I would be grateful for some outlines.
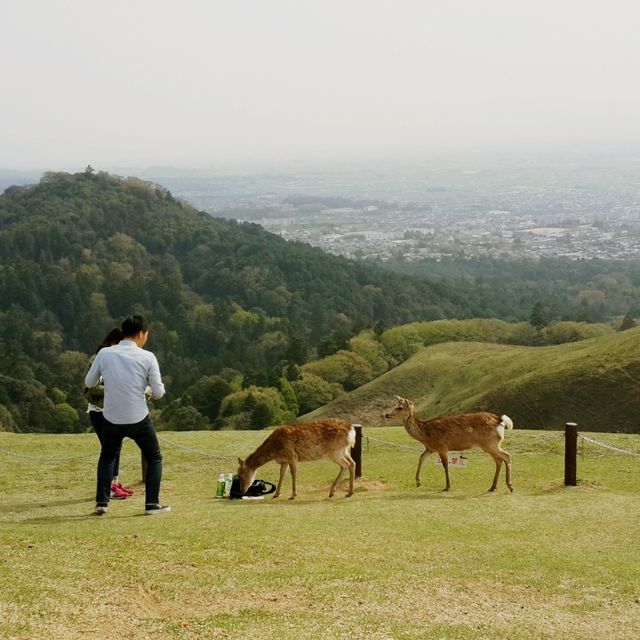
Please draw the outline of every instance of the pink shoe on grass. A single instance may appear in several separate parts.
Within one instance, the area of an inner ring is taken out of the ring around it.
[[[115,500],[119,500],[128,498],[131,495],[124,491],[116,484],[111,484],[110,498]]]
[[[130,496],[134,494],[134,489],[130,487],[126,487],[121,484],[120,482],[114,483],[116,487],[117,487],[123,492]]]

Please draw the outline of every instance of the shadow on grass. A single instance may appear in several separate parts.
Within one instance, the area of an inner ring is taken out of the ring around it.
[[[52,499],[45,501],[12,503],[0,505],[0,514],[8,517],[0,517],[0,523],[7,524],[46,524],[61,523],[89,519],[98,519],[103,518],[107,519],[136,517],[145,515],[144,510],[134,513],[120,513],[112,506],[107,514],[99,516],[95,513],[94,508],[95,503],[92,496],[80,497],[82,498]],[[44,513],[30,517],[14,519],[7,516],[29,512],[50,510],[68,506],[80,505],[81,504],[89,505],[84,513],[65,513],[53,512],[49,514]]]
[[[121,520],[142,517],[147,517],[143,509],[135,513],[117,514],[111,510],[106,514],[99,515],[92,509],[82,513],[70,514],[52,514],[48,516],[43,515],[34,517],[21,519],[16,521],[9,521],[0,519],[0,523],[39,525],[61,524],[71,522],[76,522],[86,520]]]
[[[19,513],[36,509],[47,509],[52,507],[73,505],[90,501],[93,498],[89,497],[67,499],[55,500],[47,499],[46,502],[35,501],[31,502],[10,503],[0,505],[0,514],[11,513]]]
[[[506,490],[503,492],[498,491],[491,492],[487,490],[482,492],[466,492],[462,490],[458,491],[452,490],[447,491],[441,490],[428,490],[422,491],[418,488],[410,492],[395,493],[389,496],[392,500],[403,499],[408,499],[412,500],[423,499],[433,501],[462,501],[482,499],[495,499],[504,496],[509,497],[515,495]]]

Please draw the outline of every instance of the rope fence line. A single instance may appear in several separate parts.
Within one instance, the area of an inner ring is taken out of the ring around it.
[[[578,438],[584,441],[588,442],[597,446],[613,452],[625,455],[629,455],[635,457],[640,457],[640,453],[638,452],[609,445],[589,437],[585,436],[582,434],[578,434]]]
[[[399,444],[373,437],[374,436],[365,435],[367,442],[367,447],[370,441],[380,443],[387,446],[391,446],[396,448],[408,450],[418,452],[422,452],[424,449],[417,447],[406,445]]]
[[[0,454],[4,454],[10,456],[40,462],[65,462],[91,458],[97,458],[99,455],[99,450],[93,453],[75,456],[61,457],[48,457],[25,454],[0,448]],[[163,437],[157,437],[160,442],[174,448],[179,449],[205,457],[215,459],[235,460],[237,456],[223,455],[214,454],[182,445],[174,442]],[[126,457],[134,457],[132,455]]]
[[[41,462],[63,462],[93,458],[97,456],[98,452],[76,456],[58,457],[47,457],[30,455],[4,449],[0,449],[0,454],[3,454],[29,460]],[[211,459],[224,460],[235,460],[237,456],[216,454],[177,443],[165,437],[158,436],[159,441],[170,447]],[[578,437],[582,442],[587,442],[601,448],[619,454],[640,457],[640,452],[613,446],[579,433]],[[371,442],[404,450],[421,453],[423,448],[396,443],[365,434],[367,449]],[[531,444],[535,445],[563,438],[563,434],[559,432],[539,438]]]
[[[171,448],[172,447],[193,453],[209,458],[215,459],[232,460],[236,460],[237,456],[222,455],[214,454],[201,450],[196,449],[179,444],[167,439],[164,437],[158,437],[158,440],[164,444],[168,444]]]
[[[78,460],[92,457],[93,458],[97,456],[95,453],[69,457],[48,457],[34,456],[20,453],[3,449],[0,449],[0,453],[16,457],[37,461],[57,462]]]

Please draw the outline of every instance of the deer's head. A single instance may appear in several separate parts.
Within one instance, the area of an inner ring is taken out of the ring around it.
[[[239,458],[238,459],[239,466],[237,472],[240,482],[240,491],[243,496],[248,489],[253,483],[255,479],[256,471],[255,469],[251,469],[247,466],[245,461]]]
[[[405,398],[396,395],[395,397],[396,403],[394,407],[387,411],[384,415],[385,418],[389,419],[394,417],[398,415],[402,415],[404,417],[413,413],[414,411],[414,406],[413,402]]]

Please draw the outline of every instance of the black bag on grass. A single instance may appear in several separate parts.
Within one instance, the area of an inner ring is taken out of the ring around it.
[[[255,497],[268,494],[275,492],[276,486],[272,483],[262,480],[256,479],[247,490],[244,496],[251,497]],[[243,497],[240,491],[240,480],[238,476],[234,474],[230,494],[230,499],[239,499]]]

